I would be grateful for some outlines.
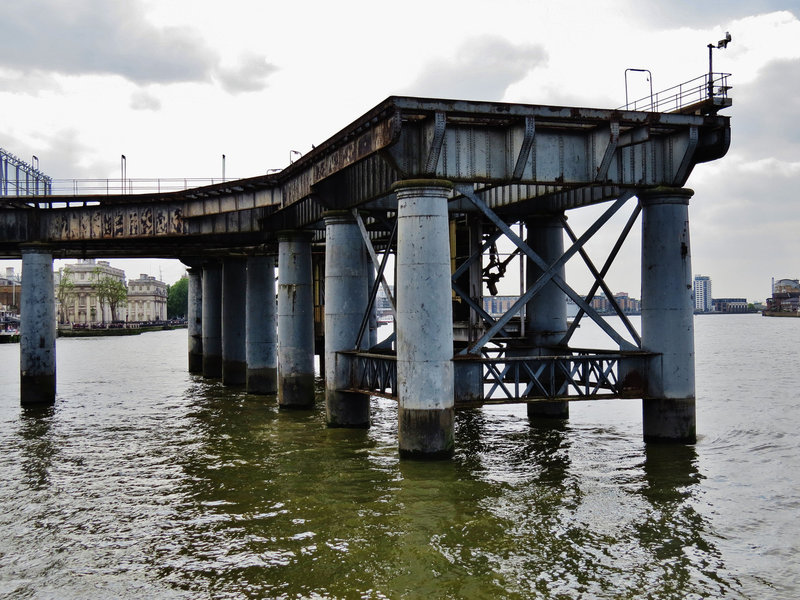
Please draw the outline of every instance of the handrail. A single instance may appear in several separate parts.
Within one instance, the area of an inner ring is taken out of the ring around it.
[[[732,88],[728,85],[729,73],[707,73],[703,75],[631,102],[617,109],[624,110],[657,112],[676,112],[687,106],[718,98],[728,98],[727,92]]]

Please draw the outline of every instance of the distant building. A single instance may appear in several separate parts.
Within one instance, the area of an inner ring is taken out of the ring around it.
[[[800,281],[796,279],[780,279],[774,283],[772,297],[767,299],[767,309],[770,311],[785,312],[797,312],[800,305]]]
[[[77,263],[67,265],[55,273],[56,307],[59,322],[66,322],[87,325],[110,323],[112,319],[110,307],[105,303],[101,303],[96,288],[96,283],[107,277],[125,283],[125,274],[123,270],[111,266],[108,261],[89,259],[79,259]],[[60,283],[64,278],[68,278],[74,286],[68,294],[59,300],[59,291]]]
[[[0,306],[4,307],[13,312],[18,312],[20,298],[21,284],[20,277],[15,272],[14,267],[7,267],[5,276],[0,277]]]
[[[167,320],[167,284],[147,274],[141,274],[138,279],[133,279],[128,282],[128,293],[127,304],[129,321],[156,321]]]
[[[696,312],[711,312],[713,309],[712,300],[712,285],[710,276],[699,275],[695,275],[694,280],[694,287],[695,309]]]
[[[713,311],[723,313],[743,313],[748,312],[748,304],[746,298],[716,298],[712,300]]]

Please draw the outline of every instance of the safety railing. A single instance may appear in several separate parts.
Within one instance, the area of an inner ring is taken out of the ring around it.
[[[621,110],[660,112],[677,112],[686,107],[710,100],[718,100],[727,99],[728,92],[731,88],[728,83],[729,73],[707,73],[703,75],[677,85],[633,101],[619,108]]]
[[[457,356],[454,361],[481,364],[483,373],[483,402],[496,403],[556,399],[582,400],[622,398],[640,398],[644,393],[643,385],[646,361],[656,355],[648,352],[636,351],[627,352],[586,349],[570,349],[568,354],[549,356],[507,356],[505,349],[484,349],[481,357]],[[398,389],[396,355],[349,351],[339,353],[340,357],[350,359],[351,378],[349,390],[396,398]]]

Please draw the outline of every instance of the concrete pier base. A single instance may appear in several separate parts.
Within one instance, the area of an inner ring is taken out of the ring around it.
[[[558,343],[567,331],[566,294],[551,280],[526,304],[526,330],[528,342],[534,348],[528,353],[535,355],[558,354]],[[564,233],[560,215],[547,215],[526,220],[527,239],[525,243],[550,265],[564,254]],[[527,408],[528,419],[567,419],[569,415],[569,403],[565,401],[528,403]],[[537,264],[529,260],[527,264],[527,281],[530,286],[540,277],[543,271]],[[558,270],[558,276],[565,277],[565,269],[562,265]]]
[[[22,286],[20,300],[20,399],[22,405],[32,405],[51,404],[55,403],[56,385],[56,333],[55,300],[53,272],[53,259],[49,249],[37,247],[22,247]]]
[[[246,382],[246,279],[246,261],[241,258],[227,258],[223,260],[222,273],[222,381],[224,385],[237,386],[244,386]]]
[[[640,195],[642,210],[642,341],[643,349],[661,354],[651,360],[647,370],[646,397],[643,401],[643,436],[646,441],[670,441],[694,443],[696,439],[693,306],[691,256],[689,239],[688,206],[693,190],[661,188]]]
[[[222,299],[221,276],[221,264],[217,262],[211,262],[203,265],[202,286],[202,340],[203,356],[202,373],[205,378],[220,378],[222,374],[222,348],[221,311]]]
[[[350,364],[348,360],[339,356],[336,352],[356,349],[357,335],[368,304],[368,280],[365,250],[360,231],[352,215],[346,212],[334,212],[325,215],[326,235],[324,338],[325,342],[325,395],[327,424],[331,427],[369,427],[369,394],[341,391],[350,386]],[[369,342],[369,332],[367,329],[359,349],[367,349]]]
[[[273,394],[277,392],[277,346],[276,315],[275,258],[271,256],[254,256],[247,259],[246,328],[246,360],[247,364],[246,381],[246,392],[253,394]]]
[[[193,373],[203,373],[202,318],[202,270],[195,267],[188,268],[188,312],[187,316],[188,352],[188,372]]]
[[[279,406],[283,408],[310,408],[314,402],[314,331],[311,254],[311,234],[300,232],[282,232],[279,236],[278,332],[278,390]]]
[[[454,401],[452,307],[450,277],[450,252],[447,201],[452,187],[449,182],[436,180],[413,180],[399,182],[393,186],[398,203],[397,281],[402,282],[397,289],[397,324],[398,432],[400,457],[425,458],[451,457],[454,449],[453,409]]]

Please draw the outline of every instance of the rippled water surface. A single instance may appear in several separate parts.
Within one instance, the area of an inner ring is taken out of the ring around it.
[[[561,428],[530,426],[523,406],[503,406],[457,413],[456,459],[438,463],[400,462],[396,449],[396,408],[390,400],[373,401],[373,427],[365,432],[325,428],[323,406],[308,412],[278,412],[275,397],[253,397],[186,374],[186,331],[159,332],[128,338],[58,339],[58,397],[55,407],[41,411],[19,408],[19,345],[0,345],[0,597],[21,598],[736,598],[795,598],[800,596],[798,478],[800,474],[798,383],[800,320],[733,315],[696,317],[699,442],[693,446],[645,446],[641,441],[640,402],[572,403],[570,421]],[[588,343],[594,332],[582,326],[580,333]]]

